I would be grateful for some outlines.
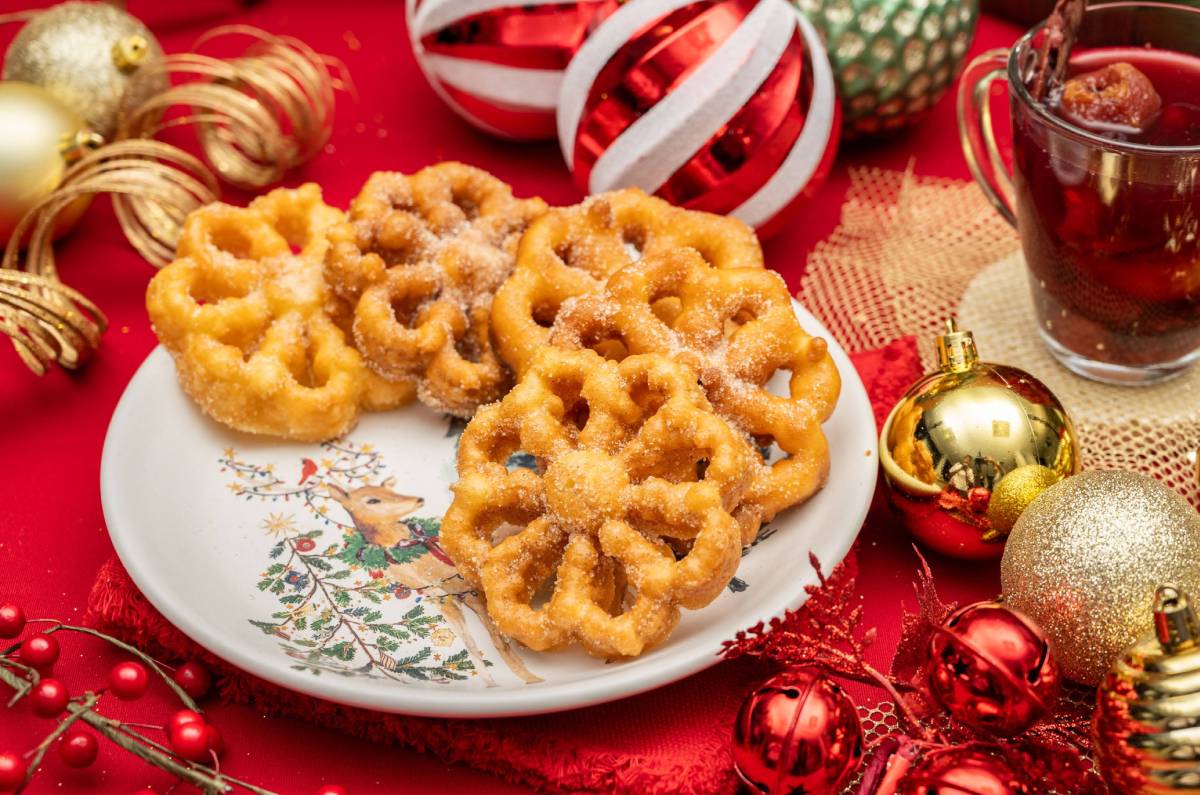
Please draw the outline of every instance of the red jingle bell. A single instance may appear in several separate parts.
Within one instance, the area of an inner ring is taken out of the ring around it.
[[[930,643],[929,683],[933,694],[955,719],[977,730],[1007,736],[1022,732],[1048,712],[1057,700],[1062,678],[1046,637],[1032,621],[1022,614],[997,602],[979,602],[959,609],[934,631]]]
[[[947,748],[926,754],[907,774],[898,786],[895,795],[1033,795],[1023,780],[1002,758],[978,749],[962,748]]]
[[[863,732],[855,705],[840,687],[815,668],[797,668],[773,677],[750,694],[741,707],[734,728],[733,753],[736,772],[752,791],[772,795],[799,793],[818,795],[838,792],[848,777],[859,765],[863,752]]]

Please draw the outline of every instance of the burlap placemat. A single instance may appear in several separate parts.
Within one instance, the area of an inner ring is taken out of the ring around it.
[[[973,330],[984,359],[1023,368],[1045,382],[1063,402],[1080,432],[1084,468],[1125,468],[1152,474],[1200,506],[1195,457],[1200,441],[1200,366],[1174,380],[1151,387],[1117,387],[1092,382],[1070,373],[1051,357],[1038,336],[1018,238],[973,183],[874,169],[854,169],[840,225],[811,255],[798,297],[823,321],[848,351],[875,348],[903,335],[915,334],[926,365],[932,362],[932,341],[945,318],[956,314],[964,327]]]

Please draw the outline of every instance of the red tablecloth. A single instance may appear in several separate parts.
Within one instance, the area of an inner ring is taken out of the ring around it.
[[[77,620],[99,565],[112,553],[99,506],[98,474],[101,446],[111,412],[131,375],[154,345],[141,298],[150,269],[125,243],[105,202],[99,202],[58,252],[64,278],[100,303],[112,323],[99,356],[80,374],[53,373],[41,380],[27,373],[7,345],[0,345],[0,453],[4,462],[0,488],[0,600],[23,602],[30,614]],[[513,146],[478,134],[445,109],[422,80],[406,45],[402,4],[387,0],[333,4],[304,0],[272,0],[243,7],[229,0],[195,0],[183,5],[130,0],[130,10],[147,22],[169,52],[185,51],[198,34],[215,25],[240,21],[298,37],[346,62],[357,86],[358,101],[340,95],[334,135],[325,153],[287,182],[319,181],[331,203],[346,205],[370,171],[387,168],[409,171],[448,157],[471,162],[495,172],[523,194],[538,193],[552,203],[571,203],[579,198],[553,144]],[[283,792],[310,792],[320,781],[340,782],[352,792],[515,792],[523,790],[463,767],[451,766],[412,751],[375,746],[287,719],[267,719],[246,708],[214,706],[210,712],[231,746],[225,762],[231,773]],[[967,178],[959,149],[952,100],[946,99],[920,128],[895,140],[845,147],[830,180],[800,218],[766,245],[768,262],[796,286],[808,251],[835,227],[851,164],[903,169],[912,158],[918,174]],[[910,602],[915,559],[903,531],[886,522],[860,544],[860,584],[869,625],[878,626],[877,662],[886,664],[898,633],[902,600]],[[28,792],[131,791],[151,783],[163,790],[170,778],[107,747],[99,763],[85,772],[68,771],[51,758]],[[944,596],[961,600],[985,597],[999,589],[996,565],[973,565],[934,557],[931,562]],[[57,674],[76,689],[99,685],[116,656],[96,645],[68,639]],[[28,748],[50,728],[23,709],[0,713],[0,750]],[[974,51],[1009,44],[1019,32],[1014,26],[985,18],[980,25]],[[168,699],[158,692],[124,712],[157,719],[163,716]],[[4,0],[0,14],[37,3]],[[7,46],[11,28],[0,31],[0,47]]]

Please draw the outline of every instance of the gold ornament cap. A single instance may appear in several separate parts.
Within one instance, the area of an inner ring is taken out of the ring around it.
[[[968,330],[960,330],[954,317],[946,320],[946,332],[936,337],[936,345],[938,366],[941,371],[947,373],[965,373],[979,364],[979,356],[972,332]]]
[[[1175,585],[1161,585],[1156,592],[1154,604],[1154,616],[1155,634],[1161,646],[1168,652],[1183,651],[1195,647],[1200,639],[1200,622],[1185,593]]]

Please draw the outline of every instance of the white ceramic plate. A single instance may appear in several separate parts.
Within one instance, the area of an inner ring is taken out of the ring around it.
[[[827,487],[805,505],[781,514],[746,553],[732,586],[703,611],[686,613],[672,636],[660,647],[634,660],[606,663],[575,650],[547,653],[513,649],[503,657],[467,600],[432,589],[418,590],[421,566],[403,565],[426,551],[420,536],[435,531],[450,500],[455,446],[460,426],[418,404],[396,412],[366,415],[347,439],[323,446],[265,440],[231,431],[204,417],[177,385],[172,359],[161,347],[152,353],[131,380],[113,416],[103,452],[101,486],[104,515],[117,552],[136,584],[163,615],[201,645],[244,670],[288,688],[338,702],[380,710],[434,716],[503,716],[563,710],[620,698],[672,682],[717,662],[721,643],[739,630],[801,604],[816,576],[808,563],[810,551],[830,570],[847,553],[869,507],[876,475],[874,419],[864,388],[847,356],[814,318],[796,305],[804,327],[827,338],[844,381],[837,409],[825,427],[832,449],[832,472]],[[388,549],[365,542],[380,523],[400,520],[411,534],[411,546]],[[516,672],[523,666],[540,681],[526,682]]]

